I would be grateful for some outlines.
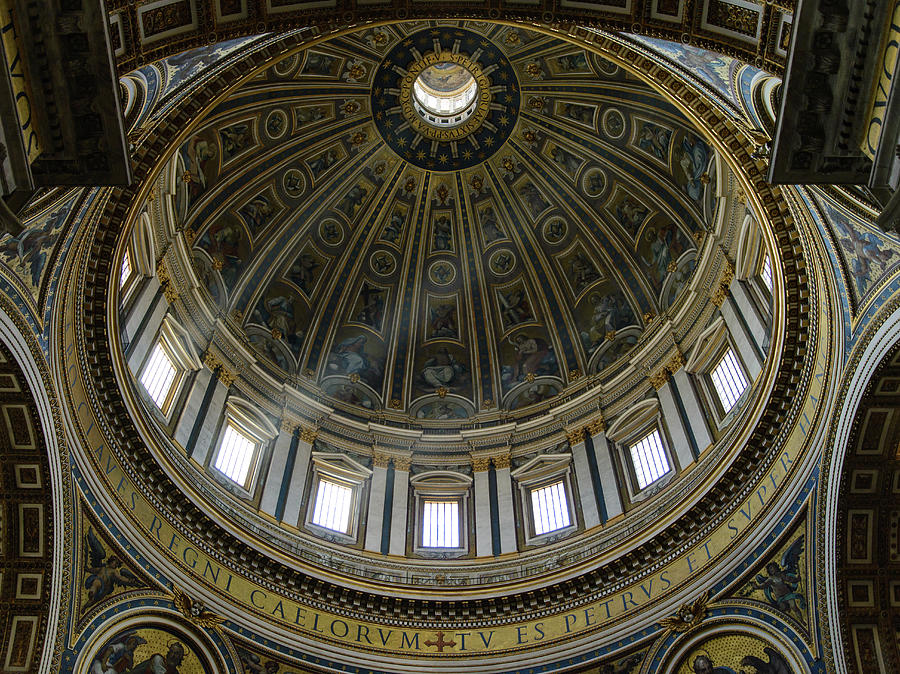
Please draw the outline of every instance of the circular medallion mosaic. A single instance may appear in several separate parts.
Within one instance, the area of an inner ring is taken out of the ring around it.
[[[400,156],[416,166],[431,170],[455,170],[477,165],[492,155],[504,144],[515,126],[519,111],[520,91],[515,71],[502,50],[482,35],[464,29],[447,27],[443,29],[426,29],[413,34],[393,48],[379,66],[373,79],[372,108],[376,126],[387,144]]]

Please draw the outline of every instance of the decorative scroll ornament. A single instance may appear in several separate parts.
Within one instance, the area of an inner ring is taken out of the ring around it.
[[[225,621],[225,619],[206,609],[204,605],[201,601],[192,599],[173,584],[173,603],[178,610],[190,621],[200,627],[207,629],[215,629]]]
[[[703,619],[707,612],[707,607],[710,597],[710,593],[708,589],[704,594],[700,596],[692,602],[688,602],[682,605],[674,615],[660,620],[659,623],[666,630],[680,633],[688,631],[699,624]]]

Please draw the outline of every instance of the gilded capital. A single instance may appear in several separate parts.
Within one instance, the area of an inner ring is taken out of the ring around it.
[[[207,351],[203,357],[203,362],[210,370],[214,371],[222,367],[222,364],[218,357],[210,351]]]
[[[317,436],[318,430],[314,427],[309,427],[300,425],[300,440],[309,444],[313,444]]]
[[[718,307],[721,307],[725,300],[727,296],[728,291],[727,286],[719,285],[713,293],[712,292],[711,298],[712,302]]]
[[[592,437],[600,433],[605,432],[606,428],[606,423],[602,416],[597,418],[592,421],[586,426],[586,430],[588,434]]]
[[[672,374],[674,374],[687,363],[680,349],[676,349],[666,366],[666,369]]]
[[[571,446],[583,441],[584,437],[585,429],[583,428],[576,429],[567,431],[566,435],[568,442]]]
[[[404,457],[394,456],[393,458],[395,470],[404,471],[409,471],[411,466],[412,461],[410,457]]]
[[[669,371],[664,367],[649,376],[650,383],[654,388],[655,390],[659,390],[669,379]]]
[[[159,281],[161,285],[164,285],[170,281],[170,276],[167,268],[165,262],[161,260],[158,264],[156,270],[156,274]]]
[[[235,378],[235,374],[226,369],[224,366],[220,366],[218,374],[219,379],[226,387],[230,387],[234,382]]]
[[[280,427],[281,431],[288,433],[292,433],[297,427],[297,423],[293,420],[287,417],[281,418]]]
[[[377,468],[387,468],[389,465],[391,459],[390,455],[383,453],[377,452],[373,454],[373,466]]]
[[[166,301],[170,304],[174,303],[178,299],[178,294],[177,290],[172,283],[167,281],[168,282],[163,283],[162,286],[163,291]]]
[[[473,457],[472,462],[473,470],[476,472],[483,472],[489,470],[490,466],[490,457],[478,456],[480,457]]]
[[[496,469],[502,469],[510,467],[511,457],[509,454],[505,454],[492,457],[493,462]]]

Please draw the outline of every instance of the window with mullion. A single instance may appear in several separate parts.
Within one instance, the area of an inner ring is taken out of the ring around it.
[[[665,451],[658,428],[649,433],[630,446],[630,452],[634,473],[640,490],[645,488],[665,475],[672,469]]]

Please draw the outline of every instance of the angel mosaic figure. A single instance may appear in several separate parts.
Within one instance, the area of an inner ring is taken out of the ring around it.
[[[751,584],[752,590],[762,590],[771,605],[786,613],[796,612],[801,615],[806,606],[804,595],[799,591],[802,579],[800,572],[799,558],[802,554],[805,536],[800,535],[782,555],[780,564],[776,562],[769,562],[766,566],[766,574],[758,574]]]
[[[87,542],[88,546],[85,567],[87,575],[84,582],[84,586],[88,594],[87,607],[98,603],[108,596],[117,587],[140,587],[142,584],[138,578],[122,565],[121,560],[115,555],[108,555],[103,545],[94,533],[90,527],[87,534]]]

